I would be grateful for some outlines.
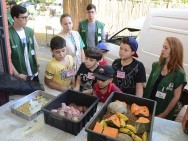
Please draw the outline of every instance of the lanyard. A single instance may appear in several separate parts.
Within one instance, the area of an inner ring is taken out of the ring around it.
[[[75,48],[75,51],[77,51],[77,48],[75,40],[71,32],[70,37],[71,41],[73,44]]]

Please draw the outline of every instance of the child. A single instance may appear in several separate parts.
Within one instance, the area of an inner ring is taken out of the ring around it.
[[[99,63],[100,66],[104,65],[108,65],[108,63],[106,59],[105,60],[104,56],[109,50],[107,48],[106,44],[102,42],[96,46],[99,48],[100,48],[103,54],[103,56],[100,62]]]
[[[99,66],[98,70],[94,74],[94,75],[97,79],[97,83],[94,84],[93,91],[93,95],[97,96],[99,97],[101,102],[105,102],[108,97],[109,97],[112,92],[122,92],[113,82],[112,84],[114,71],[113,68],[110,66],[106,65],[104,66]]]
[[[112,64],[112,66],[115,71],[114,78],[114,82],[118,88],[119,87],[124,93],[132,94],[141,97],[143,96],[143,83],[146,82],[146,77],[144,65],[140,62],[136,60],[133,56],[135,57],[139,57],[138,56],[136,53],[136,52],[138,48],[138,44],[136,40],[132,37],[125,37],[121,40],[119,54],[120,58],[115,60]]]
[[[53,58],[47,65],[45,75],[45,80],[44,80],[46,85],[51,88],[54,89],[61,91],[65,91],[72,83],[74,86],[74,74],[75,76],[74,69],[74,61],[72,56],[68,55],[66,55],[66,44],[65,40],[61,37],[60,36],[56,36],[51,39],[50,46]]]
[[[98,64],[102,57],[102,53],[100,49],[95,47],[90,47],[86,50],[85,55],[85,62],[81,64],[81,65],[77,73],[76,84],[74,90],[84,92],[82,93],[92,94],[93,89],[92,88],[94,84],[96,81],[95,76],[94,78],[93,74],[98,68]]]

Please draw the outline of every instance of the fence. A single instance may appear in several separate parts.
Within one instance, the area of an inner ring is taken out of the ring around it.
[[[160,0],[156,2],[148,0],[147,1],[135,0],[92,0],[92,2],[97,8],[97,19],[105,23],[106,31],[110,34],[111,34],[121,29],[130,23],[141,17],[143,17],[147,15],[148,11],[152,8],[188,8],[188,5],[183,4],[181,3],[163,2]],[[83,20],[78,18],[83,16],[76,16],[76,19],[74,13],[74,12],[78,12],[79,9],[80,13],[78,14],[84,14],[86,7],[81,7],[82,4],[87,0],[83,0],[77,1],[76,2],[72,7],[70,1],[72,1],[73,0],[69,0],[69,8],[67,11],[71,13],[73,12],[74,14],[72,15],[74,23],[75,24],[74,29],[77,30],[77,27],[75,23],[78,23],[78,21]],[[50,30],[48,36],[46,39],[45,29],[43,29],[43,33],[39,33],[35,32],[37,36],[37,41],[44,44],[50,40],[53,35],[52,34],[52,30],[50,33]],[[59,21],[55,23],[58,25]],[[70,10],[74,11],[70,12]]]
[[[188,8],[188,5],[187,5],[180,3],[165,2],[159,1],[156,2],[148,0],[149,1],[133,0],[93,0],[93,4],[96,5],[97,9],[97,19],[104,22],[106,26],[106,30],[111,33],[115,32],[121,29],[131,22],[139,18],[147,15],[148,11],[152,8]]]

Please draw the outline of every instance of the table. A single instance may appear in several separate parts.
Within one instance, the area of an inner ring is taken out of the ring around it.
[[[17,116],[12,113],[9,107],[10,106],[19,99],[23,97],[24,96],[20,96],[16,95],[14,96],[10,96],[10,101],[4,105],[0,107],[0,141],[21,141],[19,140],[26,141],[87,141],[87,133],[84,127],[81,131],[77,136],[72,135],[56,128],[51,126],[44,123],[44,118],[42,113],[38,117],[31,121],[28,121]],[[155,117],[154,120],[154,124],[152,137],[152,141],[188,141],[188,135],[183,133],[181,126],[181,123],[167,120]],[[101,106],[99,103],[99,107]]]

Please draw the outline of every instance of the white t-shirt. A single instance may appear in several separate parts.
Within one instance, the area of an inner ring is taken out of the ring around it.
[[[25,46],[24,50],[24,54],[25,62],[27,70],[28,76],[33,76],[33,75],[30,64],[29,60],[28,49],[27,45],[26,36],[24,30],[24,29],[20,31],[16,31],[18,34],[21,40],[21,42],[25,45],[24,48]]]

